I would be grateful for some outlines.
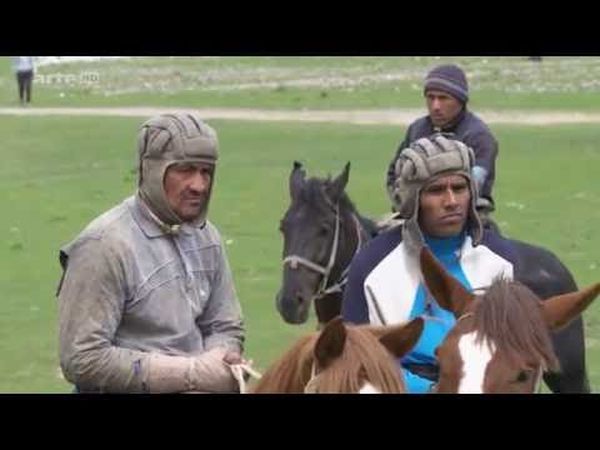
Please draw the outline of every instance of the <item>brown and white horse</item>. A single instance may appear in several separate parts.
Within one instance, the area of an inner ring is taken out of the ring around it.
[[[428,249],[424,248],[421,253],[421,268],[426,286],[440,306],[452,312],[458,320],[436,352],[440,370],[436,393],[533,393],[541,382],[542,372],[560,370],[549,333],[566,325],[588,307],[600,292],[600,282],[580,291],[552,297],[542,301],[526,286],[516,281],[497,280],[481,295],[472,294],[447,272]]]

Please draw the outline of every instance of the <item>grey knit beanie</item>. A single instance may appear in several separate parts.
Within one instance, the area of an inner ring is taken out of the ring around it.
[[[461,68],[453,64],[437,66],[426,75],[424,86],[424,94],[429,90],[439,90],[447,93],[456,98],[464,104],[468,102],[469,97],[467,77]]]
[[[207,163],[215,166],[218,158],[218,142],[216,132],[206,124],[195,113],[176,113],[156,116],[143,123],[138,134],[139,194],[159,219],[167,225],[182,224],[181,220],[169,206],[164,189],[164,177],[167,170],[171,165],[183,162],[198,162]],[[205,221],[214,177],[213,173],[207,203],[199,217],[194,223],[201,224]]]
[[[427,184],[440,176],[451,174],[458,174],[464,176],[468,181],[471,194],[471,202],[468,220],[468,224],[474,245],[478,245],[481,240],[483,230],[478,216],[475,209],[476,201],[478,196],[476,184],[472,179],[471,172],[474,160],[473,150],[460,141],[448,138],[439,132],[429,137],[418,139],[407,148],[402,150],[395,166],[395,173],[396,179],[392,195],[395,208],[405,220],[403,227],[403,240],[411,250],[419,251],[424,244],[424,239],[419,226],[419,198],[422,188]]]

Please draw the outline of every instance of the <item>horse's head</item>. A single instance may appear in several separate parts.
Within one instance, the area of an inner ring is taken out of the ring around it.
[[[405,324],[384,327],[360,326],[346,326],[338,316],[326,324],[323,330],[319,333],[303,338],[264,374],[254,392],[264,393],[405,393],[405,387],[394,358],[399,358],[408,352],[417,342],[423,329],[423,319],[417,318]]]
[[[424,248],[421,253],[421,266],[426,286],[440,306],[452,312],[458,320],[436,352],[440,368],[440,376],[436,392],[445,393],[534,393],[544,370],[558,370],[558,364],[550,337],[550,331],[565,326],[588,306],[600,292],[600,283],[580,291],[554,297],[542,301],[525,286],[517,282],[497,279],[483,295],[475,295],[469,292],[447,272],[428,249]]]
[[[394,393],[405,392],[405,387],[394,358],[400,358],[413,348],[423,331],[423,321],[420,317],[402,325],[383,327],[361,326],[345,326],[339,316],[327,324],[318,338],[313,351],[314,355],[311,371],[311,378],[305,387],[305,392],[324,393]]]
[[[311,302],[317,294],[322,293],[336,281],[351,259],[358,239],[357,232],[357,220],[353,215],[353,207],[344,192],[349,176],[350,163],[347,164],[341,174],[332,180],[324,180],[315,178],[307,179],[300,163],[295,162],[289,181],[291,203],[279,225],[284,239],[283,254],[284,262],[282,287],[277,295],[276,302],[278,309],[285,322],[297,324],[303,323],[307,320]]]

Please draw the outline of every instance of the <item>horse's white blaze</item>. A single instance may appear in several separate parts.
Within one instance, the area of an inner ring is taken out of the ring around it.
[[[381,392],[370,383],[366,382],[359,391],[359,394],[380,394]]]
[[[475,342],[476,333],[472,332],[461,337],[459,341],[459,351],[463,364],[463,375],[460,381],[458,389],[458,393],[482,393],[486,368],[492,357],[494,351],[493,346],[485,341],[478,343]]]

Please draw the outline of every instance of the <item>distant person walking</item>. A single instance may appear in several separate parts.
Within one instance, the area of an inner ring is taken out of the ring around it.
[[[34,64],[33,57],[27,56],[13,57],[13,68],[16,74],[18,86],[20,105],[25,106],[31,102],[31,93],[34,71]]]

